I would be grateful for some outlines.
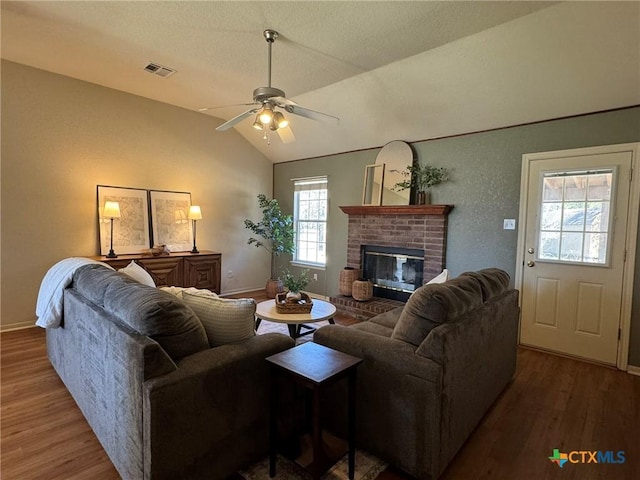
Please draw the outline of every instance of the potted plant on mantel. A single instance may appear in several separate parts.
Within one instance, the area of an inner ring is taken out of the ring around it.
[[[250,237],[247,243],[258,247],[262,247],[271,253],[271,277],[267,283],[266,288],[267,298],[275,298],[276,294],[284,291],[282,281],[276,277],[276,257],[283,254],[293,254],[295,249],[293,219],[290,215],[284,214],[281,210],[278,201],[274,199],[267,199],[266,195],[261,194],[257,195],[259,206],[262,210],[262,220],[256,223],[246,218],[244,222],[246,228],[250,230],[254,234],[262,238],[263,240],[254,237]]]
[[[413,187],[417,190],[416,203],[420,205],[429,204],[429,188],[435,185],[445,182],[449,179],[449,174],[447,169],[443,167],[436,167],[429,165],[420,165],[418,162],[408,166],[405,171],[401,172],[405,179],[401,182],[397,183],[393,186],[393,190],[402,191]]]

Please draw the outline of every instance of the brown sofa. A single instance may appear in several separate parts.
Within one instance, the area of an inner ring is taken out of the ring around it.
[[[498,396],[508,384],[515,372],[518,323],[519,319],[518,291],[509,288],[509,274],[499,269],[487,269],[477,272],[468,272],[443,284],[426,285],[416,290],[406,305],[351,327],[332,325],[321,328],[315,334],[313,341],[365,359],[358,372],[357,397],[357,447],[367,450],[419,479],[436,479],[445,469]],[[336,431],[345,423],[339,415],[334,415],[328,420]],[[336,391],[336,404],[330,411],[340,412]]]
[[[239,343],[210,347],[203,325],[191,309],[175,296],[136,282],[126,276],[99,265],[89,265],[76,270],[71,285],[64,292],[64,319],[61,328],[47,328],[47,348],[50,361],[76,402],[122,478],[128,480],[167,479],[224,479],[239,469],[265,457],[268,451],[268,397],[270,378],[266,357],[292,347],[295,343],[287,336],[276,333],[254,336]]]

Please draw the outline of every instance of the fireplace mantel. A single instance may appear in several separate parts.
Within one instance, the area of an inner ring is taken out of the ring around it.
[[[427,205],[399,205],[377,206],[364,205],[348,206],[340,206],[340,208],[345,214],[352,215],[446,215],[453,209],[453,205],[435,205],[429,204]]]

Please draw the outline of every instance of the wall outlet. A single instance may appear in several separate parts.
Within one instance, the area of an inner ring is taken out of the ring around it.
[[[312,279],[313,277],[313,281],[317,281],[318,279],[317,273],[314,273]]]
[[[516,220],[514,219],[504,219],[503,225],[503,229],[506,230],[515,230],[516,226]]]
[[[232,270],[229,270],[227,276],[229,278],[233,278],[234,274]]]

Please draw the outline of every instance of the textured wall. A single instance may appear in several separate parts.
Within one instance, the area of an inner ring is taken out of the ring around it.
[[[52,264],[67,256],[88,256],[98,254],[96,184],[191,192],[193,203],[201,205],[204,219],[198,222],[198,248],[222,252],[223,256],[222,291],[235,291],[263,287],[269,275],[269,256],[265,253],[245,244],[248,237],[243,218],[260,216],[256,198],[258,192],[272,193],[272,164],[234,131],[215,133],[217,121],[205,115],[10,62],[2,61],[2,256],[1,261],[2,327],[33,322],[37,294],[41,279]],[[232,279],[227,276],[229,269],[234,273]]]
[[[540,123],[444,139],[419,142],[411,144],[420,162],[450,168],[451,181],[432,188],[432,204],[451,204],[455,206],[449,216],[447,251],[447,266],[454,277],[465,271],[494,266],[506,270],[514,278],[518,230],[508,231],[502,229],[504,218],[518,219],[521,163],[523,154],[528,153],[640,141],[640,107]],[[274,166],[274,195],[290,208],[293,194],[290,178],[328,174],[331,211],[328,228],[330,240],[328,248],[328,263],[324,285],[315,285],[319,293],[334,295],[338,292],[338,275],[346,260],[347,216],[340,212],[338,205],[351,205],[361,203],[364,166],[374,162],[378,149],[279,164]],[[630,362],[640,366],[640,331],[639,298],[640,269],[636,274]]]

